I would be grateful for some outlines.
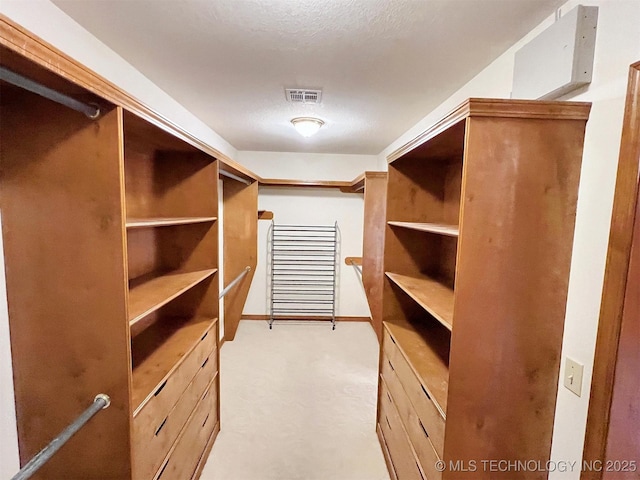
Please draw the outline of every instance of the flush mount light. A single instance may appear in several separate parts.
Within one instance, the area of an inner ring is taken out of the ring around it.
[[[296,129],[301,135],[305,137],[309,137],[317,133],[320,128],[324,125],[323,121],[317,118],[307,117],[298,117],[291,120],[291,122]]]

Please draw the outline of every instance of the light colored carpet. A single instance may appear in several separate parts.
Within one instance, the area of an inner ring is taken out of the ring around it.
[[[234,342],[226,342],[221,351],[221,430],[202,475],[201,480],[385,480],[389,478],[375,431],[375,419],[378,359],[378,342],[369,324],[360,322],[340,322],[334,332],[328,324],[278,324],[270,331],[265,321],[241,321]]]

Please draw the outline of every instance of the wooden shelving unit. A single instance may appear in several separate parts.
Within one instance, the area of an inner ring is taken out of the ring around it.
[[[169,461],[173,451],[179,449],[179,442],[193,443],[192,454],[196,463],[211,442],[209,438],[198,438],[198,433],[189,431],[189,413],[198,410],[198,398],[208,389],[209,395],[218,396],[217,370],[218,340],[218,282],[217,276],[218,240],[218,164],[215,159],[168,133],[156,128],[127,112],[123,112],[124,152],[124,185],[126,216],[126,245],[128,281],[128,317],[131,328],[131,406],[133,414],[134,434],[132,441],[134,478],[153,478]],[[208,379],[197,381],[205,361],[217,369],[205,372]],[[149,424],[157,426],[153,437],[149,437]],[[216,409],[211,414],[215,425],[220,414]]]
[[[553,427],[576,202],[585,126],[590,106],[582,103],[471,99],[389,157],[384,254],[383,322],[378,432],[392,475],[400,480],[418,475],[424,478],[461,479],[511,479],[514,472],[472,471],[434,471],[432,459],[443,460],[446,465],[488,458],[549,461]],[[423,430],[428,441],[415,433]]]
[[[149,480],[160,477],[161,469],[179,472],[179,479],[195,480],[219,430],[218,265],[218,160],[166,125],[152,122],[109,102],[35,64],[4,46],[0,46],[2,65],[79,100],[98,104],[102,113],[96,120],[32,93],[1,83],[0,112],[2,119],[2,170],[0,189],[18,425],[21,461],[25,463],[88,407],[98,393],[106,393],[112,405],[94,418],[33,477],[41,480],[57,478],[103,478]],[[66,65],[64,59],[51,65]]]

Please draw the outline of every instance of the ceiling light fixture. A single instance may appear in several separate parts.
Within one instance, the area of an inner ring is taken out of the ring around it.
[[[318,132],[319,129],[324,125],[323,121],[317,118],[307,117],[298,117],[291,120],[291,122],[298,132],[304,137],[310,137]]]

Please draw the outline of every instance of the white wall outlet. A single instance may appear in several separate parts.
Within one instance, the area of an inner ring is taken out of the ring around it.
[[[567,357],[566,358],[564,376],[564,386],[568,389],[574,393],[579,397],[581,396],[582,386],[583,373],[584,365],[581,364]]]

